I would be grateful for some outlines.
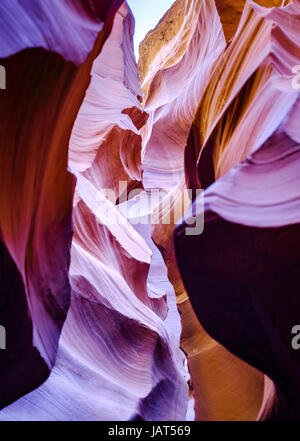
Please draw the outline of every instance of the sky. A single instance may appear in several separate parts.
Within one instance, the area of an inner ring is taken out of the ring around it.
[[[170,7],[174,2],[174,0],[127,0],[128,3],[135,17],[135,34],[134,38],[135,52],[137,60],[139,56],[139,44],[144,38],[148,31],[154,28],[164,14]]]

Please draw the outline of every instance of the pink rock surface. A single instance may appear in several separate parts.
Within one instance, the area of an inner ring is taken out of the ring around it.
[[[168,313],[167,296],[169,305],[174,295],[165,273],[161,271],[162,262],[152,265],[152,253],[157,251],[151,242],[149,226],[138,232],[113,202],[118,198],[106,199],[105,195],[109,190],[117,195],[119,181],[130,183],[141,179],[141,155],[142,139],[138,129],[148,119],[139,101],[142,94],[138,80],[137,68],[133,55],[133,16],[124,2],[115,16],[112,31],[91,69],[91,81],[76,119],[70,140],[69,169],[76,177],[76,184],[73,211],[73,227],[74,231],[71,249],[70,281],[72,288],[72,301],[60,339],[56,364],[49,379],[39,388],[5,409],[1,414],[1,419],[94,420],[162,419],[169,420],[181,420],[186,418],[188,391],[185,358],[179,347],[178,335],[179,319],[173,311],[173,320]],[[174,330],[165,323],[166,318],[172,321]],[[72,409],[65,404],[72,401]],[[51,406],[48,399],[50,393]]]
[[[300,181],[300,92],[296,77],[300,63],[300,0],[287,1],[177,0],[158,25],[142,42],[139,70],[143,81],[140,85],[133,49],[134,17],[125,1],[83,0],[53,2],[37,0],[33,9],[29,2],[1,1],[0,54],[7,76],[7,90],[1,90],[0,235],[0,322],[7,330],[7,350],[0,352],[0,420],[226,420],[299,419],[299,354],[291,345],[291,330],[298,320]],[[186,234],[186,227],[196,212],[204,227],[195,235]],[[194,190],[189,201],[182,199],[188,189]],[[196,189],[205,191],[196,198]]]
[[[198,318],[208,333],[233,353],[266,374],[264,398],[257,419],[280,419],[294,420],[299,418],[299,355],[292,345],[292,330],[298,320],[299,299],[297,285],[300,270],[298,257],[299,253],[299,124],[297,120],[299,108],[299,91],[293,85],[293,68],[300,58],[298,28],[300,5],[298,0],[282,8],[264,8],[250,1],[246,4],[237,33],[217,65],[199,108],[188,141],[188,171],[197,165],[198,175],[191,184],[205,186],[204,230],[202,235],[192,238],[184,234],[184,223],[177,228],[175,239],[177,260],[183,280]],[[189,210],[195,212],[196,205],[203,206],[199,198]],[[250,43],[243,46],[245,39]]]
[[[81,1],[57,3],[53,10],[49,1],[35,1],[35,9],[30,8],[30,2],[2,1],[1,6],[1,63],[6,71],[6,89],[1,91],[1,157],[0,170],[1,182],[0,197],[1,271],[0,285],[1,293],[1,323],[6,329],[7,349],[0,352],[0,375],[1,379],[0,406],[4,406],[41,384],[47,378],[55,361],[59,337],[70,303],[69,267],[72,232],[71,220],[74,179],[67,169],[68,145],[72,127],[89,81],[89,73],[92,61],[99,52],[110,30],[113,14],[118,2],[98,2],[99,16],[86,9],[86,3]],[[105,17],[111,3],[112,8],[105,26],[101,19]],[[80,40],[74,29],[76,22],[81,32]],[[67,40],[61,31],[61,27],[66,27]]]

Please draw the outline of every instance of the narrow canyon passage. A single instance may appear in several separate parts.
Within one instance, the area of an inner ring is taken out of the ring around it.
[[[0,324],[7,334],[6,348],[0,351],[0,420],[100,421],[226,421],[299,419],[299,353],[297,343],[291,344],[299,326],[299,310],[300,140],[300,0],[176,0],[154,1],[142,7],[140,0],[82,0],[52,4],[47,0],[36,0],[35,10],[31,5],[4,0],[0,7],[3,41],[0,64],[4,67],[6,83],[1,93],[2,110],[0,180]],[[17,24],[14,7],[23,19]]]

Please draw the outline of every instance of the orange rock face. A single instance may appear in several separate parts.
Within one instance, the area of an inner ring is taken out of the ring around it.
[[[0,3],[0,36],[5,43],[0,47],[0,109],[0,384],[0,420],[50,420],[163,421],[188,420],[223,421],[300,419],[299,301],[300,149],[300,0],[287,1],[277,0],[177,0],[141,44],[138,66],[133,53],[134,17],[125,0],[97,0],[66,2],[36,0],[34,9],[28,2],[4,0]]]

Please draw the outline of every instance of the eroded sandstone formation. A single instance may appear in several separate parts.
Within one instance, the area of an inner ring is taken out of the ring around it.
[[[177,0],[141,44],[138,67],[133,54],[134,18],[125,0],[37,1],[34,9],[17,1],[1,1],[1,64],[6,68],[7,88],[1,92],[0,233],[0,323],[7,331],[7,349],[0,351],[0,420],[222,420],[299,419],[299,353],[291,345],[291,329],[298,323],[299,237],[299,144],[300,88],[295,77],[300,60],[300,1],[258,0]]]

